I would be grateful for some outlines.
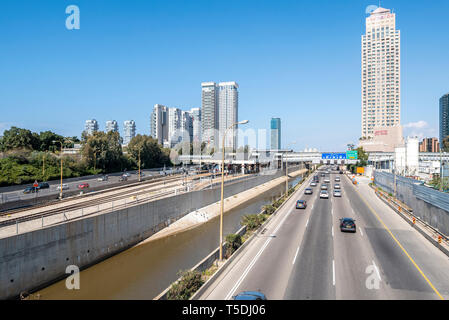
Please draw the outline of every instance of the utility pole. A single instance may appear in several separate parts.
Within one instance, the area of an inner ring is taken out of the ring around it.
[[[444,174],[442,159],[442,151],[440,147],[440,186],[439,191],[442,192],[443,190],[443,172]]]
[[[138,174],[139,180],[137,181],[141,182],[141,148],[139,148],[138,153]]]

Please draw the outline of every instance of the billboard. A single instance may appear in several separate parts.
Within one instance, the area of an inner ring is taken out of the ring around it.
[[[347,151],[346,154],[346,159],[353,160],[357,160],[358,158],[358,151]]]

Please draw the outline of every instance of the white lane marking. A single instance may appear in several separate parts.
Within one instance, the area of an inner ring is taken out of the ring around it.
[[[331,214],[332,216],[334,213],[334,211],[332,207]]]
[[[294,265],[298,254],[299,253],[299,249],[300,249],[298,245],[298,247],[294,257],[292,264]]]
[[[362,236],[363,236],[363,232],[361,227],[359,227],[359,228],[361,235]]]
[[[374,267],[375,267],[379,280],[381,281],[381,278],[379,270],[377,266],[374,261],[374,259],[372,262]]]
[[[332,226],[332,237],[334,237],[334,228]]]
[[[308,219],[305,226],[307,228],[309,221],[309,219]]]
[[[234,286],[230,291],[226,297],[225,300],[229,300],[231,298],[233,294],[240,285],[241,283],[249,272],[262,253],[268,245],[273,238],[271,238],[267,240],[263,246],[259,251],[255,257],[253,259],[237,282]]]
[[[335,262],[333,259],[332,263],[333,273],[333,286],[335,286]]]

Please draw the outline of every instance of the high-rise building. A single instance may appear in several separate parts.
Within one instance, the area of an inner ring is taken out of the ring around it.
[[[126,120],[128,121],[124,121],[124,136],[123,141],[124,145],[128,145],[131,140],[135,137],[136,133],[136,128],[135,121],[133,120]]]
[[[95,132],[97,132],[99,128],[97,120],[93,119],[90,119],[85,121],[85,127],[84,131],[89,135],[91,135]]]
[[[439,143],[437,138],[424,138],[422,142],[419,143],[419,152],[432,152],[434,153],[439,152]]]
[[[272,118],[271,121],[271,149],[274,150],[280,150],[281,148],[281,119],[279,118]]]
[[[152,137],[157,140],[159,144],[164,145],[163,143],[168,141],[168,108],[165,106],[156,103],[151,114],[150,132]]]
[[[215,144],[218,137],[216,137],[216,131],[218,128],[218,90],[217,85],[213,82],[205,82],[201,84],[202,86],[202,104],[201,115],[202,137],[202,141],[207,142],[211,146],[215,147]]]
[[[218,125],[220,137],[219,147],[222,148],[221,144],[222,138],[226,130],[238,121],[238,84],[235,82],[222,82],[218,84],[218,116]],[[237,134],[238,126],[234,126],[232,129],[227,132],[226,136],[225,147],[233,150],[237,150]]]
[[[443,139],[449,135],[449,93],[444,95],[440,98],[439,105],[439,119],[440,123],[439,127],[440,141],[441,146],[443,146]]]
[[[178,143],[182,141],[182,133],[181,129],[182,125],[182,112],[180,109],[176,108],[168,108],[168,141],[164,142],[166,146],[171,148],[173,147]]]
[[[381,127],[400,126],[401,99],[400,96],[401,92],[400,87],[401,82],[400,75],[400,31],[396,29],[396,15],[389,10],[379,7],[370,14],[366,19],[366,34],[362,36],[362,114],[361,118],[362,136],[366,138],[374,136],[374,127]]]
[[[118,132],[118,124],[116,120],[108,120],[110,121],[106,121],[106,132]]]
[[[192,142],[201,142],[201,109],[199,108],[192,108],[189,113],[190,113],[192,124]]]

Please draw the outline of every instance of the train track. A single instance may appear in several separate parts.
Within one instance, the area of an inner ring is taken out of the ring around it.
[[[202,178],[212,175],[208,173],[206,174],[201,174],[193,176],[183,177],[178,176],[167,178],[168,177],[153,179],[144,183],[127,185],[105,190],[103,193],[111,191],[115,191],[132,187],[139,185],[139,187],[132,190],[125,194],[109,195],[105,195],[99,198],[88,200],[78,203],[52,209],[22,217],[14,218],[9,219],[0,223],[0,227],[4,223],[12,220],[15,224],[17,220],[21,220],[18,222],[22,222],[24,218],[30,216],[30,217],[38,215],[39,217],[48,213],[53,214],[57,214],[66,211],[70,211],[101,204],[134,196],[148,193],[148,188],[160,185],[167,185],[168,188],[172,182],[179,181],[184,179],[190,181]],[[40,204],[42,205],[37,205],[30,208],[24,208],[0,213],[0,217],[15,215],[31,209],[36,209],[48,206],[50,204]],[[66,203],[74,200],[74,197],[61,200],[56,204]],[[97,193],[86,194],[85,197],[100,195]],[[145,189],[147,191],[138,192]]]

